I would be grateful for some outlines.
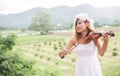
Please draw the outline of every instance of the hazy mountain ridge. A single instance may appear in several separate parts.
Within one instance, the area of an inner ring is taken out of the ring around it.
[[[83,4],[85,5],[81,5],[74,7],[62,6],[58,6],[53,8],[49,8],[49,9],[39,7],[35,8],[32,9],[21,13],[14,14],[10,14],[6,15],[0,14],[0,26],[8,27],[17,28],[25,28],[29,26],[30,24],[31,19],[34,15],[35,17],[35,14],[41,11],[45,11],[50,13],[52,19],[52,23],[54,24],[58,24],[62,23],[61,24],[66,22],[70,22],[72,23],[74,19],[75,16],[80,13],[85,12],[89,14],[91,18],[92,17],[95,21],[101,22],[99,23],[106,24],[104,23],[108,24],[113,22],[113,20],[119,20],[120,18],[120,7],[110,7],[100,8],[96,8],[87,4]]]

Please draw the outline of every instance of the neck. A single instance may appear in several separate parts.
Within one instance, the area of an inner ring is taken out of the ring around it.
[[[83,31],[81,34],[81,38],[85,38],[87,33],[87,30]]]

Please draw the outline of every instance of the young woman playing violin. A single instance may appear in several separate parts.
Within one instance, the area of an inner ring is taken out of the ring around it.
[[[75,76],[102,76],[101,68],[98,60],[96,52],[98,52],[100,56],[103,56],[105,53],[107,48],[108,42],[108,37],[109,33],[94,33],[94,30],[93,25],[91,20],[88,16],[87,14],[79,14],[79,15],[75,17],[75,21],[74,28],[75,26],[74,30],[75,29],[74,33],[74,37],[71,39],[69,41],[65,47],[64,49],[60,50],[59,55],[61,58],[65,58],[63,57],[68,54],[72,49],[72,47],[75,47],[75,52],[76,50],[77,56],[76,63]],[[101,38],[103,39],[103,43],[101,43]]]

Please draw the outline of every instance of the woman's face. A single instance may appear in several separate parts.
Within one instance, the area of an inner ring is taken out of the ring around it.
[[[85,23],[86,22],[84,22],[80,20],[77,21],[76,29],[77,33],[81,33],[87,29],[87,27]]]

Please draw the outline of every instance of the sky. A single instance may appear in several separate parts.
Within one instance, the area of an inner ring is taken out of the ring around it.
[[[83,4],[88,4],[92,5],[92,6],[97,8],[113,6],[120,6],[120,0],[0,0],[0,14],[11,14],[23,12],[33,8],[39,7],[48,8],[52,8],[56,6],[68,6],[73,7]]]

